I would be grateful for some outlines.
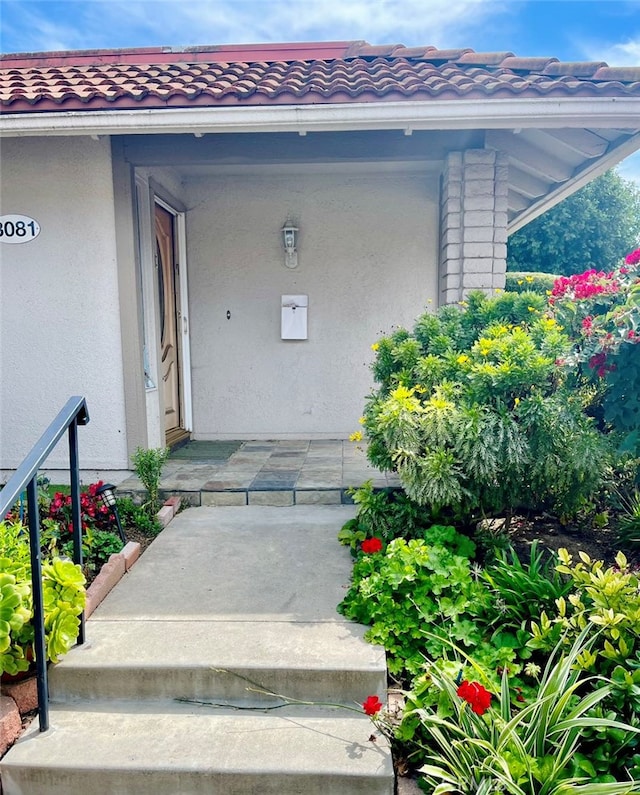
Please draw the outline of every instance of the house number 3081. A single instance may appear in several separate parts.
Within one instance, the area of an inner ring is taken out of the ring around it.
[[[27,216],[16,214],[0,216],[0,243],[5,243],[14,244],[28,242],[36,238],[40,231],[40,225],[32,218]]]

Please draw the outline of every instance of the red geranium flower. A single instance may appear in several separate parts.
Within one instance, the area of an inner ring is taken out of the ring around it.
[[[483,715],[490,706],[491,700],[491,695],[480,683],[464,680],[457,689],[457,695],[465,701],[470,704],[472,711],[479,715]]]
[[[371,716],[376,714],[382,709],[383,705],[377,696],[370,695],[362,704],[365,714]]]
[[[373,553],[381,551],[382,547],[382,543],[380,539],[375,537],[373,538],[366,539],[362,542],[361,547],[362,551],[368,554]]]

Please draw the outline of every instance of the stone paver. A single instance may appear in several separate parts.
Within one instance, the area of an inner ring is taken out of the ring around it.
[[[381,472],[368,463],[364,446],[347,441],[331,439],[313,440],[289,440],[272,441],[246,441],[224,462],[206,462],[169,459],[160,486],[162,496],[179,494],[187,505],[267,505],[338,504],[351,502],[345,495],[345,489],[361,486],[366,480],[371,480],[375,488],[396,488],[399,484],[396,474]],[[135,476],[130,476],[118,486],[119,493],[127,494],[141,491],[141,484]]]

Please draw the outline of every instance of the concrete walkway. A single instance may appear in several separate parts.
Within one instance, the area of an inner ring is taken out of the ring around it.
[[[351,504],[347,489],[359,486],[367,480],[372,480],[375,487],[385,488],[399,485],[394,474],[382,472],[369,465],[362,445],[344,440],[288,440],[283,441],[246,441],[226,460],[194,460],[172,459],[166,464],[160,486],[163,497],[179,494],[186,504],[197,506],[263,505],[278,506],[325,504],[330,505]],[[132,494],[141,490],[141,484],[133,475],[118,486],[118,495]]]
[[[347,506],[301,506],[286,508],[248,506],[240,508],[193,508],[179,514],[96,611],[87,625],[87,644],[71,651],[51,672],[51,729],[41,735],[34,726],[0,763],[4,795],[80,795],[85,793],[147,795],[390,795],[393,791],[393,774],[389,750],[383,738],[370,739],[374,728],[358,707],[369,694],[384,698],[386,684],[384,651],[363,641],[364,628],[345,620],[335,611],[350,577],[351,557],[335,540],[339,528],[354,512]],[[337,707],[288,704],[287,699],[355,707],[355,712]]]

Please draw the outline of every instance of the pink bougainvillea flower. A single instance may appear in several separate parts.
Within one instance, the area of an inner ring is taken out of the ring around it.
[[[602,352],[595,354],[589,359],[588,364],[591,369],[602,368],[606,361],[606,353]]]
[[[625,263],[628,265],[634,265],[640,263],[640,248],[628,254],[625,258]]]
[[[479,682],[471,682],[464,680],[457,689],[457,695],[465,701],[470,704],[472,711],[478,715],[482,715],[487,711],[490,706],[491,700],[491,694]]]
[[[375,553],[381,551],[382,547],[382,543],[380,539],[375,537],[373,538],[366,539],[362,542],[361,547],[362,551],[368,554]]]
[[[596,271],[592,269],[581,274],[577,274],[567,277],[560,277],[555,281],[550,302],[553,306],[554,299],[566,297],[575,300],[587,299],[602,294],[617,293],[620,286],[614,277],[614,272]]]
[[[382,709],[383,705],[377,696],[370,695],[363,703],[362,706],[364,711],[367,715],[371,716],[376,714]]]

